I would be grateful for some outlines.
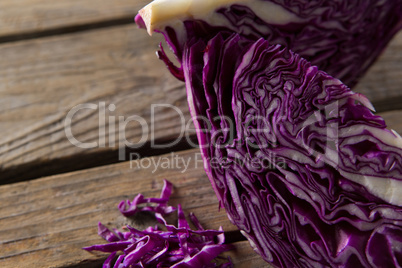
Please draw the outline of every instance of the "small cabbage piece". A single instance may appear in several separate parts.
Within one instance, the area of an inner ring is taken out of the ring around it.
[[[358,80],[379,55],[393,36],[402,26],[402,0],[259,0],[155,0],[141,10],[136,20],[139,25],[147,29],[149,33],[158,32],[164,33],[168,43],[180,60],[185,49],[186,41],[198,36],[208,40],[220,32],[238,33],[248,39],[257,40],[262,37],[272,44],[281,44],[302,56],[320,69],[337,78],[350,87],[354,86]],[[177,77],[182,78],[180,72],[176,70]]]
[[[167,205],[173,186],[169,181],[165,180],[160,198],[144,198],[142,194],[138,194],[133,201],[122,201],[119,205],[119,210],[126,216],[132,216],[136,213],[142,211],[148,211],[155,212],[155,218],[165,227],[164,231],[157,226],[150,227],[142,231],[127,225],[128,232],[121,232],[117,229],[111,230],[101,223],[98,224],[98,234],[108,242],[108,244],[96,245],[83,248],[88,251],[98,251],[111,253],[104,263],[102,268],[109,268],[113,266],[117,268],[130,267],[176,267],[200,268],[219,267],[224,268],[233,266],[230,260],[221,264],[217,264],[215,260],[220,254],[233,248],[233,246],[224,244],[225,237],[222,228],[219,230],[205,230],[197,219],[194,214],[190,213],[190,219],[196,228],[196,230],[192,230],[188,222],[180,205],[176,208]],[[178,222],[177,226],[172,225],[167,223],[164,216],[177,210]]]

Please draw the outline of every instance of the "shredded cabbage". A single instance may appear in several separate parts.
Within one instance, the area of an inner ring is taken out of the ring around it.
[[[234,248],[230,245],[224,244],[224,234],[222,229],[218,230],[205,230],[193,213],[190,214],[191,223],[196,227],[195,231],[191,228],[180,205],[176,207],[168,206],[167,203],[171,194],[173,185],[170,182],[165,180],[160,198],[145,198],[139,193],[131,203],[129,200],[120,202],[119,209],[124,216],[131,216],[140,211],[150,211],[155,213],[155,218],[164,226],[165,230],[160,229],[158,226],[148,228],[142,231],[129,226],[127,226],[129,232],[121,232],[116,229],[112,231],[101,223],[98,224],[98,234],[108,242],[108,244],[96,245],[83,248],[88,251],[98,251],[111,253],[104,263],[102,268],[116,267],[120,268],[127,267],[173,267],[177,268],[182,267],[204,268],[213,267],[219,267],[224,268],[233,266],[230,260],[220,264],[215,260],[220,254]],[[178,222],[177,226],[172,225],[167,223],[164,216],[177,210]],[[140,208],[139,206],[145,204],[145,206]]]

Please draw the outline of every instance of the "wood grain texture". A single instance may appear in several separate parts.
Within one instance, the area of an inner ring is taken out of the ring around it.
[[[382,111],[402,109],[402,31],[400,31],[389,44],[382,54],[368,71],[358,84],[353,90],[366,95],[375,106],[378,111]]]
[[[382,116],[385,121],[386,122],[389,129],[393,129],[394,130],[402,136],[402,110],[398,110],[394,111],[390,111],[377,114],[381,116]]]
[[[235,249],[226,253],[222,255],[225,256],[229,256],[231,259],[233,263],[235,268],[267,268],[274,267],[267,263],[256,253],[254,251],[250,246],[248,241],[240,241],[242,242],[237,242],[232,244],[235,246]]]
[[[99,221],[110,227],[119,228],[126,224],[130,224],[139,228],[144,228],[155,223],[148,214],[141,213],[132,219],[125,218],[118,212],[117,205],[121,200],[132,199],[137,193],[141,193],[148,197],[158,197],[163,184],[163,179],[167,179],[174,184],[174,191],[172,195],[170,204],[175,205],[181,203],[186,214],[194,212],[204,227],[217,229],[222,225],[225,231],[238,230],[229,221],[224,210],[219,211],[217,199],[202,167],[201,157],[196,149],[184,152],[178,153],[177,158],[190,160],[189,168],[182,173],[183,169],[176,164],[176,157],[169,155],[163,155],[152,159],[170,159],[170,168],[160,168],[153,172],[153,168],[145,168],[145,163],[136,162],[119,164],[26,182],[0,186],[0,267],[62,267],[85,263],[98,262],[105,258],[105,254],[91,253],[81,250],[82,247],[91,245],[95,243],[106,243],[97,234],[97,225]],[[230,255],[234,261],[240,263],[240,267],[245,267],[249,261],[256,264],[262,265],[261,259],[244,243],[240,243],[240,247]]]
[[[90,155],[95,152],[115,151],[127,142],[138,144],[145,133],[147,140],[176,138],[180,130],[182,117],[189,122],[189,116],[184,85],[169,74],[164,65],[155,57],[155,52],[158,48],[158,38],[150,38],[145,31],[138,30],[134,25],[126,26],[23,42],[0,45],[0,112],[0,180],[12,180],[25,174],[18,173],[22,164],[34,162],[38,167],[54,159],[65,159],[79,155]],[[97,147],[90,149],[81,148],[72,144],[66,136],[65,125],[68,114],[75,106],[89,103],[97,106],[97,109],[82,109],[72,117],[72,134],[76,140],[85,143],[97,142]],[[146,122],[148,132],[137,122],[128,123],[123,130],[119,129],[119,119],[128,120],[130,116],[137,116]],[[153,104],[167,104],[177,106],[177,111],[172,108],[156,108],[154,118],[151,118],[151,109]],[[9,169],[15,169],[15,173],[4,173]],[[110,105],[114,105],[115,111],[109,111]],[[103,102],[105,106],[105,112],[100,108]],[[36,172],[34,167],[30,172]]]
[[[45,31],[47,30],[95,23],[110,20],[114,20],[122,18],[134,18],[138,11],[150,1],[146,0],[115,0],[111,1],[101,0],[60,0],[56,1],[50,0],[2,0],[0,3],[0,36],[15,35],[22,35],[28,33]]]

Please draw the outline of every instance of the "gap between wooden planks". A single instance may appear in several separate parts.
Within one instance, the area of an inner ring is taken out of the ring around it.
[[[218,211],[218,202],[203,168],[201,157],[199,149],[160,156],[162,160],[169,159],[170,167],[155,169],[146,167],[148,162],[128,162],[62,175],[55,176],[11,185],[0,186],[0,267],[62,267],[84,263],[96,262],[105,258],[105,254],[89,253],[80,248],[97,243],[105,243],[97,234],[97,223],[100,221],[109,227],[114,227],[118,228],[129,223],[141,229],[156,223],[147,219],[146,214],[142,214],[131,221],[122,216],[118,211],[117,206],[121,200],[132,199],[137,193],[141,193],[148,197],[158,197],[163,184],[163,179],[167,179],[175,185],[170,204],[175,205],[181,203],[186,214],[193,211],[205,228],[217,229],[220,225],[227,231],[238,230],[229,221],[224,210]],[[230,254],[234,262],[240,265],[235,267],[247,267],[249,262],[254,263],[258,268],[266,265],[259,256],[252,251],[247,241],[235,243],[240,247]],[[183,166],[178,165],[176,159],[190,160],[187,171]]]
[[[0,3],[0,37],[24,35],[34,33],[38,33],[55,29],[60,29],[82,25],[94,24],[106,21],[113,21],[125,18],[133,18],[141,8],[151,1],[147,0],[115,0],[111,1],[93,0],[82,0],[78,1],[62,0],[2,0]]]
[[[107,156],[115,162],[118,157],[116,153],[121,145],[118,128],[110,130],[109,116],[128,118],[133,115],[144,118],[148,126],[153,127],[154,140],[173,140],[181,134],[181,114],[187,124],[190,120],[184,84],[173,78],[155,55],[160,37],[149,37],[145,31],[137,29],[133,24],[111,28],[0,45],[0,125],[0,184],[7,183],[75,170],[78,162],[83,165],[94,166],[98,160],[93,158],[97,155]],[[400,107],[402,76],[402,33],[399,33],[382,56],[355,90],[366,94],[374,102],[389,98],[396,101],[395,105]],[[72,108],[85,103],[115,105],[116,109],[113,113],[106,109],[106,122],[100,122],[99,110],[84,109],[72,119],[72,133],[78,141],[89,143],[104,140],[106,145],[91,149],[85,149],[74,146],[66,137],[64,125],[68,113]],[[137,143],[142,138],[143,128],[139,124],[129,123],[124,134],[129,142]],[[169,108],[157,110],[153,122],[151,118],[151,104],[166,104],[175,106],[179,111]],[[105,128],[105,135],[99,132],[100,126]],[[42,168],[52,163],[52,168]],[[390,106],[385,101],[383,107]],[[149,134],[148,142],[152,139]]]

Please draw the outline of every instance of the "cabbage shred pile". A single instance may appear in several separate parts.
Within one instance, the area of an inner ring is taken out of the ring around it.
[[[123,215],[129,217],[141,211],[149,211],[154,213],[156,219],[164,226],[164,231],[157,226],[148,228],[144,230],[138,230],[127,225],[128,232],[121,232],[117,229],[111,230],[102,224],[98,223],[98,234],[110,243],[107,244],[95,245],[83,248],[88,251],[98,251],[111,253],[104,263],[102,268],[116,267],[114,268],[133,267],[155,267],[159,268],[166,267],[219,267],[224,268],[233,266],[229,259],[221,264],[217,264],[216,259],[220,254],[233,248],[231,245],[224,244],[224,234],[222,229],[218,230],[205,230],[193,213],[189,215],[192,223],[196,227],[196,231],[191,228],[180,205],[176,207],[168,206],[167,203],[172,191],[172,184],[165,180],[160,198],[144,198],[143,194],[138,194],[131,203],[129,200],[120,202],[119,209]],[[167,223],[164,216],[177,211],[178,221],[177,227]]]

